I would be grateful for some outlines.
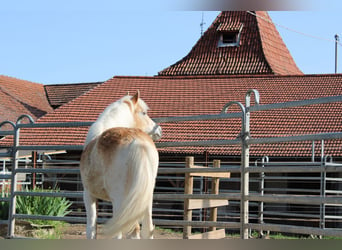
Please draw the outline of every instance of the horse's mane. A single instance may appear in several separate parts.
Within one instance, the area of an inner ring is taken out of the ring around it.
[[[128,101],[131,102],[131,100],[132,96],[128,95],[125,96],[115,102],[111,104],[106,108],[105,108],[103,112],[99,115],[98,120],[107,115],[108,115],[109,112],[112,112],[118,108],[123,104]],[[138,104],[141,108],[142,110],[147,111],[149,108],[147,104],[140,98],[138,100]]]
[[[132,96],[127,95],[106,107],[102,113],[100,114],[98,118],[90,128],[86,139],[85,146],[92,140],[98,136],[107,129],[113,127],[129,127],[125,124],[125,120],[122,119],[122,114],[118,114],[118,110],[123,106],[121,105],[127,105],[127,109],[123,109],[123,111],[129,111],[130,110],[126,102],[131,102],[131,100]],[[143,111],[147,111],[149,109],[146,103],[140,98],[138,100],[138,104],[141,108]],[[121,119],[117,119],[119,118],[116,116],[120,116]]]

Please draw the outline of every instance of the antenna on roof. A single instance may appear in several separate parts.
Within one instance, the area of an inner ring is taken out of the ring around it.
[[[200,24],[201,30],[201,36],[203,36],[203,30],[204,26],[206,23],[204,21],[204,12],[202,12],[202,19]]]
[[[337,51],[338,46],[337,46],[339,41],[339,37],[336,33],[335,38],[335,75],[337,72],[337,54],[338,56]]]

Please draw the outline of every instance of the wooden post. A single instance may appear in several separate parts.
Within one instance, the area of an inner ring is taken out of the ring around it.
[[[216,196],[219,192],[219,178],[217,177],[213,177],[212,180],[211,190],[211,194],[216,194]],[[212,221],[216,222],[217,220],[217,207],[214,207],[210,209],[210,221]],[[216,168],[220,168],[220,160],[214,160],[213,163],[213,167]],[[209,231],[212,231],[216,230],[216,227],[209,227]]]
[[[184,193],[187,194],[193,194],[193,178],[190,173],[186,173],[185,176]],[[193,210],[189,209],[190,199],[185,199],[184,202],[184,220],[187,221],[191,221],[192,219],[192,211]],[[192,227],[190,226],[184,226],[183,231],[183,239],[189,239],[190,234],[191,236],[191,231]],[[190,168],[194,166],[194,157],[186,157],[186,168]]]
[[[32,168],[35,169],[37,168],[37,151],[32,151],[31,158],[32,156]],[[36,173],[32,173],[32,189],[34,190],[36,187]]]

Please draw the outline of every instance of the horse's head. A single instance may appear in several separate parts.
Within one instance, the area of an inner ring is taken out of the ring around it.
[[[134,96],[127,99],[124,102],[128,104],[132,113],[134,121],[135,128],[138,128],[150,135],[153,140],[157,140],[161,138],[162,134],[162,130],[160,126],[153,121],[148,115],[147,112],[149,108],[148,107],[146,103],[140,98],[140,94],[139,89]]]

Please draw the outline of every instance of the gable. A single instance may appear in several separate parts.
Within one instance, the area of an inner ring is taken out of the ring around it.
[[[90,83],[86,83],[68,84],[64,84],[46,85],[44,86],[48,100],[50,104],[54,109],[58,107],[71,101],[81,95],[89,91],[104,82],[92,82]]]
[[[288,75],[301,75],[302,73],[296,65],[291,55],[271,20],[267,12],[223,11],[215,20],[186,56],[174,64],[159,72],[159,76],[177,76],[200,75],[228,75],[265,74]],[[233,33],[236,35],[236,41],[225,44],[223,43],[224,35]]]
[[[52,111],[45,94],[44,87],[42,84],[35,83],[11,77],[0,75],[0,95],[1,99],[0,108],[0,117],[1,121],[9,120],[12,121],[16,121],[19,116],[23,114],[27,114],[31,116],[35,120],[40,117],[47,113]]]

